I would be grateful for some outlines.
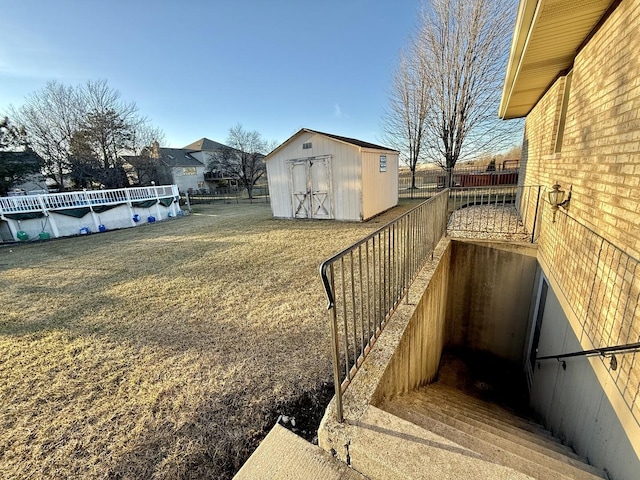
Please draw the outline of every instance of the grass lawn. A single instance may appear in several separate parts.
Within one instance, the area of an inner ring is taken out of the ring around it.
[[[317,269],[320,262],[416,204],[406,203],[365,224],[272,219],[268,204],[196,206],[191,216],[153,225],[95,235],[0,248],[0,471],[3,478],[17,479],[86,478],[230,478],[281,414],[296,403],[315,403],[332,378],[325,300]]]

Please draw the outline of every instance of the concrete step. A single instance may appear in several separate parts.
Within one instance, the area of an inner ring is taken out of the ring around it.
[[[530,419],[525,418],[511,410],[497,406],[493,408],[484,408],[485,402],[455,390],[444,388],[436,383],[423,388],[428,389],[429,394],[435,402],[439,401],[442,405],[449,405],[462,409],[466,412],[482,420],[495,421],[496,426],[514,429],[518,431],[524,430],[533,434],[541,437],[555,440],[555,437],[540,424]]]
[[[444,402],[439,396],[433,395],[428,386],[412,393],[412,401],[418,401],[423,407],[431,410],[435,418],[451,425],[464,431],[465,426],[458,426],[458,422],[462,422],[467,426],[481,429],[493,434],[553,457],[562,459],[567,457],[582,465],[583,461],[572,449],[562,444],[556,439],[548,435],[541,436],[503,423],[490,417],[479,415],[474,411],[449,402]]]
[[[486,460],[514,469],[539,480],[574,479],[590,479],[599,478],[585,472],[573,472],[569,474],[555,469],[556,465],[550,466],[550,462],[544,461],[534,456],[535,460],[529,459],[530,455],[520,456],[509,449],[505,449],[481,439],[474,435],[470,435],[431,418],[423,412],[416,412],[399,405],[388,404],[383,407],[387,411],[414,424],[454,442],[479,454]]]
[[[524,418],[515,412],[506,408],[492,404],[465,394],[450,387],[443,386],[436,383],[423,388],[430,388],[430,393],[434,398],[439,397],[443,404],[451,404],[463,409],[471,415],[477,418],[491,422],[498,428],[515,429],[518,431],[523,430],[546,439],[557,441],[553,435],[541,425],[529,419]]]
[[[487,413],[492,414],[496,413],[501,414],[507,412],[510,416],[514,416],[523,422],[538,426],[540,425],[525,414],[505,405],[500,405],[489,399],[483,399],[478,396],[442,383],[437,382],[429,385],[432,390],[452,398],[457,399],[473,407]]]
[[[234,480],[297,480],[301,479],[324,480],[366,480],[366,478],[318,447],[308,442],[281,426],[276,424],[236,475],[234,476]]]
[[[530,480],[534,478],[519,471],[497,463],[474,451],[373,406],[369,406],[357,425],[356,431],[349,446],[349,458],[353,468],[366,474],[372,480],[406,479],[415,480],[439,479],[462,480]],[[561,479],[564,477],[556,475],[553,479]]]
[[[579,478],[592,479],[603,478],[603,472],[583,462],[515,436],[508,437],[500,433],[492,432],[480,423],[470,424],[454,416],[464,416],[464,414],[459,415],[455,412],[451,415],[433,407],[422,392],[414,392],[397,398],[385,406],[385,410],[419,425],[513,468],[520,469],[527,474],[535,476],[534,472],[530,470],[529,462],[536,464],[552,470],[569,478]],[[548,442],[550,447],[555,442]]]

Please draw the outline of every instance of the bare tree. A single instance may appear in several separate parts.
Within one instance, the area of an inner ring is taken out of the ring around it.
[[[65,174],[69,169],[69,152],[74,132],[79,128],[84,109],[82,100],[75,88],[53,81],[47,83],[44,88],[29,95],[24,105],[19,109],[10,106],[9,111],[16,122],[26,129],[29,144],[45,160],[44,173],[55,180],[62,189]]]
[[[383,116],[383,137],[385,142],[400,152],[400,158],[409,168],[411,172],[411,188],[416,189],[415,176],[417,164],[425,159],[425,130],[430,98],[428,94],[427,79],[424,62],[424,56],[417,50],[417,46],[413,40],[409,51],[401,54],[400,61],[393,78],[388,107]]]
[[[45,161],[45,173],[54,178],[62,189],[67,173],[80,186],[100,185],[110,188],[128,186],[128,181],[123,160],[124,155],[141,150],[139,133],[149,127],[147,119],[140,116],[135,103],[122,101],[120,92],[108,86],[106,80],[98,80],[74,87],[52,82],[48,83],[45,88],[30,95],[20,109],[11,108],[17,121],[26,128],[30,144]]]
[[[245,130],[241,124],[237,124],[229,130],[227,141],[227,148],[223,148],[217,153],[209,164],[210,168],[218,170],[225,176],[236,179],[242,187],[246,188],[249,198],[253,198],[253,188],[259,179],[267,172],[263,159],[271,146],[271,144],[263,139],[259,132]]]
[[[509,35],[505,34],[512,25],[515,3],[510,0],[430,0],[430,5],[422,9],[421,26],[418,41],[426,63],[430,67],[426,70],[431,100],[431,106],[426,124],[429,149],[435,162],[449,173],[446,178],[450,184],[451,171],[460,159],[475,152],[498,150],[511,135],[515,124],[500,121],[496,114],[499,105],[503,73],[509,50]]]
[[[6,195],[12,184],[24,179],[29,174],[37,172],[40,168],[39,157],[33,153],[27,144],[26,139],[26,132],[12,123],[5,117],[4,119],[0,118],[0,196]]]
[[[521,123],[501,122],[497,116],[503,73],[509,49],[509,37],[507,33],[512,24],[515,4],[512,0],[429,0],[421,11],[419,28],[410,48],[401,59],[394,81],[385,126],[386,135],[395,135],[407,157],[409,166],[425,159],[433,162],[448,172],[446,185],[450,185],[451,171],[459,160],[475,155],[479,152],[500,150],[507,140],[512,140]]]

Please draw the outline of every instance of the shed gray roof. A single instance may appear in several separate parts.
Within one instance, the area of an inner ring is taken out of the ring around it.
[[[398,153],[395,149],[352,138],[335,135],[305,128],[302,128],[288,139],[277,147],[266,156],[265,161],[270,159],[271,156],[284,147],[301,134],[307,132],[322,135],[344,143],[350,144],[358,147]]]
[[[35,165],[41,164],[45,161],[37,153],[32,150],[28,149],[23,151],[4,151],[0,152],[0,158],[8,163],[19,163]]]
[[[184,147],[184,149],[198,151],[216,151],[222,148],[227,148],[227,146],[223,144],[214,141],[207,138],[202,138]]]
[[[367,142],[352,138],[340,136],[323,132],[313,130],[309,129],[303,129],[303,130],[319,134],[347,143],[360,147],[374,149],[390,151],[395,151],[395,149]]]
[[[162,162],[171,167],[184,167],[189,166],[200,167],[204,166],[204,164],[189,154],[195,150],[191,149],[161,148],[159,148]]]

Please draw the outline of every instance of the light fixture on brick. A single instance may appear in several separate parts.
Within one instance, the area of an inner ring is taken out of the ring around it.
[[[568,208],[571,197],[571,193],[572,187],[570,187],[569,193],[565,201],[565,191],[560,189],[560,185],[557,183],[552,186],[552,190],[548,192],[549,204],[550,202],[553,214],[553,221],[555,224],[555,217],[559,207],[563,207]]]

